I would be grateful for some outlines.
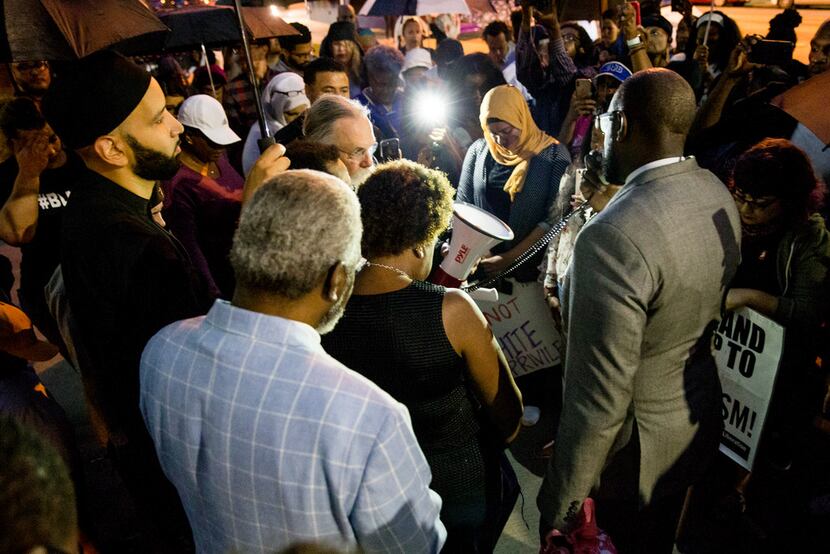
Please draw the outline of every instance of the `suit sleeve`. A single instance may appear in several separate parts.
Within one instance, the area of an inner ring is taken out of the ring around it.
[[[366,552],[438,553],[446,539],[446,531],[440,519],[441,499],[429,486],[432,476],[427,462],[417,442],[406,410],[401,405],[400,410],[391,412],[382,425],[368,458],[361,485],[349,518],[361,549]]]
[[[554,453],[537,500],[543,522],[563,530],[596,483],[631,404],[633,383],[639,364],[649,299],[654,289],[654,280],[639,249],[627,236],[614,226],[597,221],[584,227],[576,243],[569,275],[567,317],[569,323],[565,375],[564,405]]]

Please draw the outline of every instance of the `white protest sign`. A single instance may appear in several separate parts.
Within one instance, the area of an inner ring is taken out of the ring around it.
[[[713,338],[714,355],[723,389],[721,413],[724,421],[724,428],[720,446],[720,452],[751,472],[756,455],[783,348],[784,327],[751,309],[745,307],[732,312],[727,312],[719,323]]]
[[[513,286],[512,294],[499,293],[499,301],[475,300],[482,311],[508,361],[514,376],[519,377],[547,367],[551,367],[560,363],[560,351],[562,342],[547,304],[544,300],[544,292],[542,284],[537,282],[520,283],[512,279],[507,279]]]

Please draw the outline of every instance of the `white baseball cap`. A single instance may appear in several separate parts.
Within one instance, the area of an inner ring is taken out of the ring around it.
[[[423,48],[414,48],[406,53],[403,66],[400,73],[403,74],[407,71],[414,68],[421,67],[428,69],[432,67],[433,63],[431,55],[429,51]]]
[[[182,125],[198,129],[211,141],[223,147],[242,140],[229,126],[225,112],[220,102],[210,95],[198,94],[189,97],[183,101],[179,109],[177,118]]]

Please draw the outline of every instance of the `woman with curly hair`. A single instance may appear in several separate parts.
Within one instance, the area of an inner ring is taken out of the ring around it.
[[[432,267],[432,255],[438,234],[448,225],[452,212],[452,188],[443,174],[404,159],[381,165],[358,190],[364,228],[362,251],[368,262],[356,279],[354,292],[336,329],[322,338],[325,349],[344,364],[370,379],[409,408],[415,434],[433,472],[432,488],[443,498],[441,517],[449,533],[444,552],[492,551],[504,523],[495,516],[511,510],[516,496],[500,505],[495,502],[504,466],[512,473],[502,449],[517,434],[523,405],[506,362],[481,312],[466,293],[424,282]]]

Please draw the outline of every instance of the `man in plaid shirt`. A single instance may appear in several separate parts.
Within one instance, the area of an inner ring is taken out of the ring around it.
[[[141,362],[141,408],[164,472],[177,489],[188,516],[198,552],[275,552],[297,543],[310,541],[369,552],[439,553],[447,534],[439,518],[441,499],[428,488],[432,473],[416,441],[407,409],[367,379],[343,366],[322,349],[319,336],[333,328],[346,306],[360,261],[361,222],[357,197],[341,180],[314,171],[287,171],[261,188],[243,210],[230,258],[238,281],[232,303],[218,299],[207,316],[177,322],[163,329],[148,343]]]
[[[246,60],[244,54],[240,54],[240,62],[243,71],[225,85],[222,101],[230,128],[239,136],[246,137],[253,124],[257,122],[256,97],[250,83]],[[261,93],[267,84],[277,73],[267,65],[268,45],[252,44],[250,48],[258,88]],[[229,148],[229,158],[236,165],[241,166],[241,160],[242,144],[237,144]]]

